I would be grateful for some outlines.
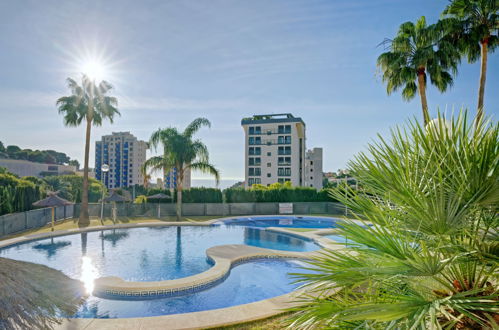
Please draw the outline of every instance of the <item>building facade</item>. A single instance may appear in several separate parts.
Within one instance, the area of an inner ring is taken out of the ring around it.
[[[167,189],[176,189],[177,187],[177,169],[173,168],[170,172],[165,175],[164,182],[164,188]],[[190,168],[184,171],[183,185],[183,189],[190,189],[191,187],[191,172]]]
[[[277,182],[282,183],[290,181],[293,186],[302,186],[305,184],[304,173],[306,129],[305,124],[301,118],[297,118],[287,112],[286,114],[257,115],[250,118],[246,118],[242,120],[241,124],[245,133],[245,188],[251,187],[254,184],[268,185]]]
[[[305,186],[309,187],[313,187],[319,190],[323,188],[323,148],[314,148],[307,151],[305,155]]]
[[[95,178],[101,181],[105,178],[104,184],[109,188],[129,187],[136,184],[143,185],[144,179],[140,170],[146,159],[146,150],[149,148],[147,142],[139,140],[129,132],[114,132],[110,135],[103,136],[101,141],[96,141],[95,158]],[[100,168],[105,164],[110,166],[109,172],[104,176]]]
[[[76,170],[76,166],[53,164],[41,163],[33,162],[25,160],[19,160],[4,158],[0,159],[0,167],[4,167],[10,172],[15,174],[21,177],[28,176],[43,177],[47,176],[56,175],[75,174]]]

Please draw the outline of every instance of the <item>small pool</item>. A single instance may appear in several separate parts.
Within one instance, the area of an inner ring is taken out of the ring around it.
[[[214,223],[216,225],[239,226],[262,228],[270,227],[307,228],[335,228],[337,222],[342,220],[337,218],[315,217],[278,216],[256,216],[252,217],[242,217],[238,218],[224,219]]]
[[[310,271],[301,269],[303,262],[293,260],[258,260],[236,266],[232,269],[228,278],[220,284],[207,290],[182,296],[150,300],[114,300],[104,299],[93,296],[89,297],[73,317],[86,318],[116,318],[145,317],[194,312],[228,307],[267,299],[291,292],[298,287],[287,273],[294,272],[306,273]]]

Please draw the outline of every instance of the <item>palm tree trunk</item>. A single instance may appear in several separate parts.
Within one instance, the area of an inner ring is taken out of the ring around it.
[[[86,135],[85,142],[84,166],[83,175],[82,193],[81,200],[81,205],[79,218],[78,225],[81,226],[88,226],[90,222],[89,223],[88,200],[88,182],[89,160],[90,138],[91,131],[92,119],[87,117]]]
[[[479,85],[477,113],[476,118],[475,125],[476,127],[483,117],[484,95],[486,80],[488,53],[488,37],[481,42],[481,57],[480,78]]]
[[[422,109],[423,113],[424,125],[426,125],[429,123],[430,119],[428,108],[426,95],[425,72],[425,68],[420,68],[417,73],[418,81],[418,88],[421,100]]]
[[[176,209],[177,217],[177,221],[180,221],[182,216],[182,200],[183,180],[183,168],[178,166],[177,171],[177,202]]]

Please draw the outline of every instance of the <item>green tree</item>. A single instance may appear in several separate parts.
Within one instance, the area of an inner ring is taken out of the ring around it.
[[[68,163],[68,165],[73,166],[75,166],[77,171],[78,169],[79,171],[80,165],[80,164],[78,160],[74,159],[75,160],[70,160]]]
[[[499,44],[499,0],[453,0],[445,9],[443,13],[444,17],[456,19],[459,24],[451,24],[455,29],[452,34],[456,37],[456,43],[462,52],[467,58],[470,63],[474,63],[480,58],[481,60],[478,99],[477,114],[476,120],[479,121],[483,116],[484,98],[487,70],[488,52],[492,53]]]
[[[453,83],[452,73],[456,73],[460,57],[459,53],[451,43],[441,38],[443,32],[439,25],[427,25],[424,15],[416,23],[410,22],[403,23],[394,39],[387,39],[382,43],[390,49],[378,57],[377,64],[382,72],[382,79],[387,85],[387,93],[390,94],[402,87],[402,98],[408,101],[414,98],[417,92],[419,92],[423,114],[424,123],[427,124],[430,120],[426,94],[428,75],[431,82],[442,92],[446,91]]]
[[[206,118],[198,118],[191,122],[182,133],[175,128],[159,129],[153,133],[150,139],[150,144],[155,148],[162,147],[163,155],[152,157],[146,161],[143,167],[143,172],[146,173],[148,169],[155,171],[162,171],[164,176],[172,169],[176,169],[177,191],[177,219],[180,220],[182,212],[182,195],[184,175],[188,169],[195,170],[210,174],[214,176],[218,185],[219,179],[219,172],[209,161],[209,154],[206,145],[200,140],[193,140],[193,135],[203,126],[211,127],[211,123]]]
[[[0,140],[0,152],[5,152],[6,150],[4,145]]]
[[[331,249],[313,261],[310,266],[316,273],[298,275],[309,286],[308,297],[303,298],[304,305],[296,310],[294,328],[341,329],[495,329],[498,315],[498,284],[499,247],[497,243],[499,220],[497,210],[499,199],[499,124],[480,122],[476,130],[463,113],[447,122],[440,114],[437,122],[425,127],[414,121],[408,127],[393,129],[391,138],[368,146],[368,152],[359,154],[350,165],[353,173],[363,184],[363,190],[332,191],[333,195],[351,209],[356,217],[365,226],[346,220],[338,229],[338,233],[350,241],[348,248]],[[313,299],[314,289],[319,296]]]
[[[78,222],[80,226],[85,226],[89,224],[88,201],[89,177],[88,179],[89,165],[89,157],[91,129],[92,125],[100,126],[106,118],[112,123],[115,115],[120,114],[117,108],[117,98],[107,95],[113,87],[108,82],[103,81],[98,84],[85,75],[82,76],[81,86],[74,80],[70,78],[67,79],[68,86],[71,91],[71,95],[62,97],[57,100],[57,104],[59,113],[64,115],[64,125],[74,127],[79,126],[84,120],[86,123],[86,132],[84,157],[83,180],[80,216]]]

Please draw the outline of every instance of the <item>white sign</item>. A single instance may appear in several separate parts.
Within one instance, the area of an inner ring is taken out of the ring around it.
[[[293,212],[293,203],[279,203],[279,213],[282,214],[292,214]]]

